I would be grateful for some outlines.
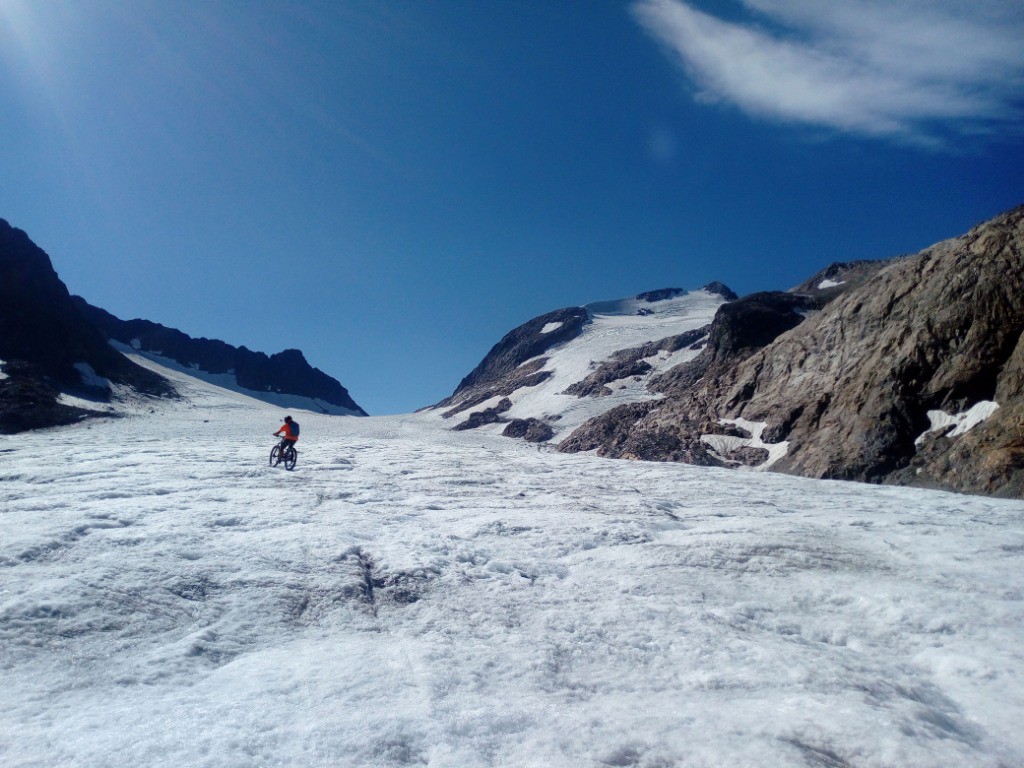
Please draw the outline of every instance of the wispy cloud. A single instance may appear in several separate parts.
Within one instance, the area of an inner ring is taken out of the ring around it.
[[[648,33],[662,43],[696,86],[699,99],[732,103],[751,115],[768,119],[812,125],[849,133],[925,143],[941,143],[950,136],[1020,129],[1024,109],[1024,7],[1019,0],[873,0],[741,0],[751,18],[744,23],[726,21],[703,12],[680,0],[641,0],[633,6],[634,16]]]

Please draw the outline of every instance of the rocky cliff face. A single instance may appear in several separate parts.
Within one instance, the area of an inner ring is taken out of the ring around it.
[[[708,346],[699,358],[669,372],[651,385],[666,398],[633,413],[609,414],[583,426],[560,446],[566,451],[595,449],[604,455],[659,460],[691,460],[728,466],[744,463],[812,477],[920,484],[978,493],[1024,497],[1024,206],[976,227],[965,235],[893,262],[844,265],[849,281],[819,274],[791,296],[800,321],[781,313],[774,323],[735,324],[728,321],[740,302],[725,305],[716,316]],[[722,435],[725,427],[742,430],[739,435]]]
[[[35,245],[24,232],[0,218],[0,360],[4,363],[0,386],[0,432],[11,432],[72,422],[86,415],[86,411],[61,404],[58,399],[62,390],[94,400],[109,400],[111,384],[128,386],[145,394],[170,397],[174,391],[165,380],[131,362],[111,348],[103,334],[83,318],[54,269],[47,254]]]
[[[239,387],[258,397],[268,394],[306,398],[314,402],[305,406],[330,411],[367,415],[338,381],[308,363],[301,352],[293,349],[270,355],[230,345],[222,341],[203,338],[195,339],[178,330],[145,320],[139,319],[124,321],[101,309],[92,306],[79,297],[74,297],[76,305],[87,319],[112,339],[138,350],[171,360],[186,368],[191,368],[208,374],[233,376]]]
[[[90,386],[90,381],[83,381],[81,364],[87,364],[101,377],[163,392],[168,389],[156,376],[138,367],[110,348],[103,334],[83,318],[45,252],[33,243],[25,233],[0,218],[0,360],[25,362],[60,385],[74,388]]]

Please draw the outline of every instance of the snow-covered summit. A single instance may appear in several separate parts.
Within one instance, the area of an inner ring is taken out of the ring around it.
[[[702,332],[726,298],[721,292],[706,290],[687,292],[676,288],[616,300],[595,302],[571,311],[578,323],[556,343],[539,346],[534,354],[513,359],[495,375],[476,380],[456,391],[454,395],[428,411],[453,428],[472,426],[500,434],[512,422],[532,420],[551,430],[548,437],[566,435],[586,421],[618,405],[659,397],[646,389],[650,378],[696,356],[701,346]],[[514,343],[522,347],[540,333],[551,333],[551,316],[546,315],[531,321],[507,335],[491,354]]]

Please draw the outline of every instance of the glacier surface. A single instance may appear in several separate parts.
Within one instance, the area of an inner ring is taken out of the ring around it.
[[[644,464],[557,453],[487,434],[452,433],[424,415],[356,419],[293,411],[303,427],[298,467],[292,473],[266,466],[281,410],[172,371],[186,397],[176,403],[137,403],[126,416],[0,439],[0,764],[7,766],[131,767],[376,766],[834,766],[1006,766],[1024,762],[1024,504],[1020,502],[665,464]]]

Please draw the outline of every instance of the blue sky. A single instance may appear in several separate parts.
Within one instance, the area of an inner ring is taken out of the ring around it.
[[[140,317],[269,353],[292,347],[342,382],[371,414],[404,412],[441,400],[507,330],[548,310],[670,286],[692,289],[719,279],[740,293],[791,287],[833,261],[885,257],[919,250],[1024,201],[1024,5],[1018,0],[836,0],[640,0],[446,0],[299,2],[205,2],[0,0],[0,214],[43,246],[71,291],[124,318]]]

